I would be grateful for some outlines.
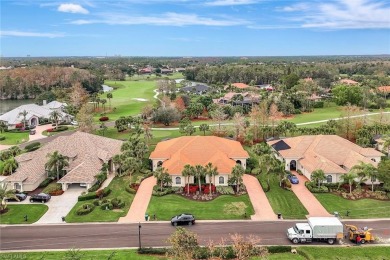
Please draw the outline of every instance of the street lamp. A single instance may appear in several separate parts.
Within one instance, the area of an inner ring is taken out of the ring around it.
[[[139,231],[138,235],[139,241],[139,249],[141,249],[141,225],[139,221],[139,227],[138,225]]]

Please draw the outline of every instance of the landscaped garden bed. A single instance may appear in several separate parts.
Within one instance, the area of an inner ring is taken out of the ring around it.
[[[98,196],[101,190],[83,195],[79,197],[79,200],[66,217],[65,219],[67,223],[86,222],[115,222],[119,220],[119,218],[125,216],[127,213],[133,200],[134,196],[133,194],[129,194],[126,190],[126,186],[129,186],[130,178],[127,176],[123,177],[116,177],[112,180],[110,184],[106,189],[112,191],[106,195],[108,196]],[[88,214],[80,215],[77,214],[77,210],[79,210],[86,204],[91,204],[95,207]],[[80,197],[82,199],[80,202]]]

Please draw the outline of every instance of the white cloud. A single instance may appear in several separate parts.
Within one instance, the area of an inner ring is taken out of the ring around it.
[[[4,36],[23,37],[37,37],[48,38],[52,38],[65,37],[65,34],[63,33],[48,33],[34,32],[16,31],[0,31],[0,36]]]
[[[77,4],[67,3],[65,4],[61,4],[59,5],[57,10],[61,12],[74,13],[88,14],[89,12],[88,10],[84,8],[81,5]]]
[[[202,17],[195,14],[182,14],[171,12],[156,16],[131,16],[122,14],[112,13],[108,13],[100,14],[101,19],[81,20],[77,20],[70,22],[73,24],[83,25],[84,24],[98,24],[121,25],[145,25],[168,26],[187,26],[191,25],[210,26],[233,26],[240,25],[249,24],[249,22],[245,20],[228,18],[224,19],[217,19],[206,17]]]
[[[205,5],[210,6],[225,6],[242,5],[246,5],[253,4],[259,1],[253,0],[216,0],[214,1],[206,2]]]
[[[366,0],[333,0],[335,1],[317,4],[310,3],[303,3],[283,8],[284,11],[294,12],[298,12],[300,13],[290,19],[300,22],[302,28],[340,29],[390,29],[390,8],[389,4],[382,1]]]

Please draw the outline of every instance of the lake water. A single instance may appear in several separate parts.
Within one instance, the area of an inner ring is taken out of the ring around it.
[[[30,104],[34,103],[34,100],[32,99],[29,99],[25,100],[0,100],[0,114],[3,114],[19,106],[26,104]]]

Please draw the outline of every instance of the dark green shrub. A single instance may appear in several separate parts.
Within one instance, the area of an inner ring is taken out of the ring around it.
[[[105,203],[103,204],[99,207],[103,210],[112,210],[113,209],[113,205],[110,203]]]
[[[299,169],[298,168],[297,172],[299,175],[303,175],[302,171]]]
[[[124,201],[120,201],[122,202],[118,203],[117,208],[120,209],[124,207],[125,207],[125,202]]]
[[[40,188],[44,188],[50,184],[53,180],[52,178],[46,178],[38,187]]]
[[[31,143],[25,146],[25,149],[29,151],[30,151],[35,148],[38,147],[38,149],[41,144],[40,142],[34,142],[32,143]]]
[[[305,185],[308,189],[310,192],[315,193],[325,193],[329,192],[329,190],[326,186],[322,185],[321,184],[320,188],[315,184],[311,182],[306,182]]]
[[[136,192],[134,189],[128,186],[127,185],[125,189],[128,193],[133,194],[137,193]]]
[[[103,197],[107,197],[111,192],[111,189],[107,187],[103,189]]]
[[[294,109],[293,114],[301,114],[301,110],[299,109]]]
[[[216,186],[216,190],[219,194],[226,195],[234,195],[235,193],[232,187],[230,186]]]
[[[49,193],[47,194],[54,192],[61,190],[62,190],[62,185],[58,183],[52,183],[50,184],[46,187],[44,188],[42,192],[45,193]]]
[[[96,192],[91,192],[89,193],[88,193],[84,195],[82,195],[78,197],[78,201],[82,201],[94,199],[97,197],[96,194]]]
[[[0,141],[2,141],[6,139],[6,137],[4,136],[0,136]]]
[[[269,253],[273,254],[278,253],[284,253],[291,252],[291,246],[268,246],[267,248]]]
[[[138,254],[142,254],[155,255],[165,255],[167,253],[167,249],[165,248],[156,248],[148,247],[150,248],[144,247],[138,249]]]
[[[314,108],[323,108],[324,106],[324,102],[322,101],[316,101],[318,102],[314,102],[313,105]]]
[[[101,201],[99,199],[95,199],[93,202],[94,205],[96,206],[100,206],[101,205]]]
[[[95,207],[96,206],[91,203],[84,203],[86,204],[82,204],[76,211],[76,214],[79,215],[84,215],[88,214],[94,210]]]
[[[174,192],[171,187],[163,187],[163,190],[161,191],[159,186],[157,185],[156,184],[153,188],[153,190],[152,195],[155,196],[164,196],[168,194],[174,193]]]

